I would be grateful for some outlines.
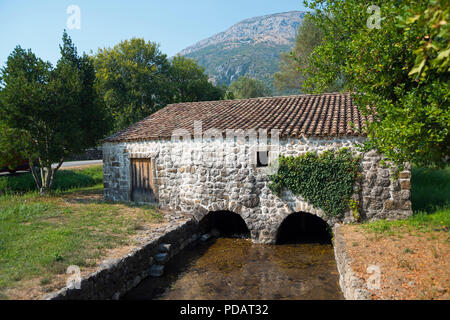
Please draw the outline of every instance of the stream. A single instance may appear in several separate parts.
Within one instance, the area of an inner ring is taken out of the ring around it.
[[[217,238],[188,247],[174,257],[166,264],[164,275],[159,278],[147,278],[125,295],[122,299],[153,299],[172,300],[176,299],[185,300],[210,299],[223,300],[234,299],[238,300],[245,299],[255,300],[264,299],[288,299],[292,300],[309,299],[343,299],[339,284],[339,278],[332,245],[328,244],[310,243],[271,245],[253,244],[250,239],[236,238]]]

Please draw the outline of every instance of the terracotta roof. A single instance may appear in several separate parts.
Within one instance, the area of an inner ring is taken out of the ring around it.
[[[350,93],[330,93],[318,95],[304,95],[258,98],[235,100],[227,100],[170,104],[126,129],[115,134],[106,139],[105,142],[124,141],[150,140],[171,138],[174,129],[187,129],[193,136],[194,121],[202,121],[202,128],[203,132],[211,128],[219,129],[225,134],[225,129],[268,129],[279,129],[280,137],[290,137],[313,136],[328,137],[349,135],[354,136],[363,136],[361,129],[366,119],[353,104]],[[354,129],[350,124],[354,123]]]

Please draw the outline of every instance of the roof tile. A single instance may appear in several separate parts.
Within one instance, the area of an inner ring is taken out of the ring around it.
[[[202,121],[202,132],[212,128],[219,129],[224,135],[227,129],[264,129],[269,130],[278,129],[281,137],[318,136],[323,137],[329,137],[347,135],[359,136],[364,135],[361,131],[367,118],[361,114],[357,107],[353,105],[350,93],[329,93],[320,95],[303,95],[259,98],[236,100],[226,100],[170,104],[126,129],[116,133],[104,141],[109,142],[166,139],[170,139],[175,129],[185,129],[193,135],[194,121]]]

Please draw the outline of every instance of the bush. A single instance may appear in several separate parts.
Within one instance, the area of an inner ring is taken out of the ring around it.
[[[89,167],[91,168],[72,170],[61,170],[56,172],[53,190],[62,191],[76,188],[93,186],[102,182],[103,176],[102,166]],[[25,174],[11,175],[0,177],[0,193],[23,193],[37,190],[36,184],[30,172]]]

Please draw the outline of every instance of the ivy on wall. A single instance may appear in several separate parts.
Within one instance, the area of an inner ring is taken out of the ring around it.
[[[343,148],[336,151],[326,151],[318,155],[314,153],[308,153],[296,157],[290,156],[280,156],[279,161],[279,171],[274,175],[270,176],[272,183],[268,186],[272,191],[279,196],[284,188],[290,190],[293,194],[302,196],[304,199],[317,208],[321,208],[327,216],[332,216],[337,217],[343,215],[349,208],[350,200],[353,193],[353,185],[360,172],[360,157],[354,157],[348,148]]]

